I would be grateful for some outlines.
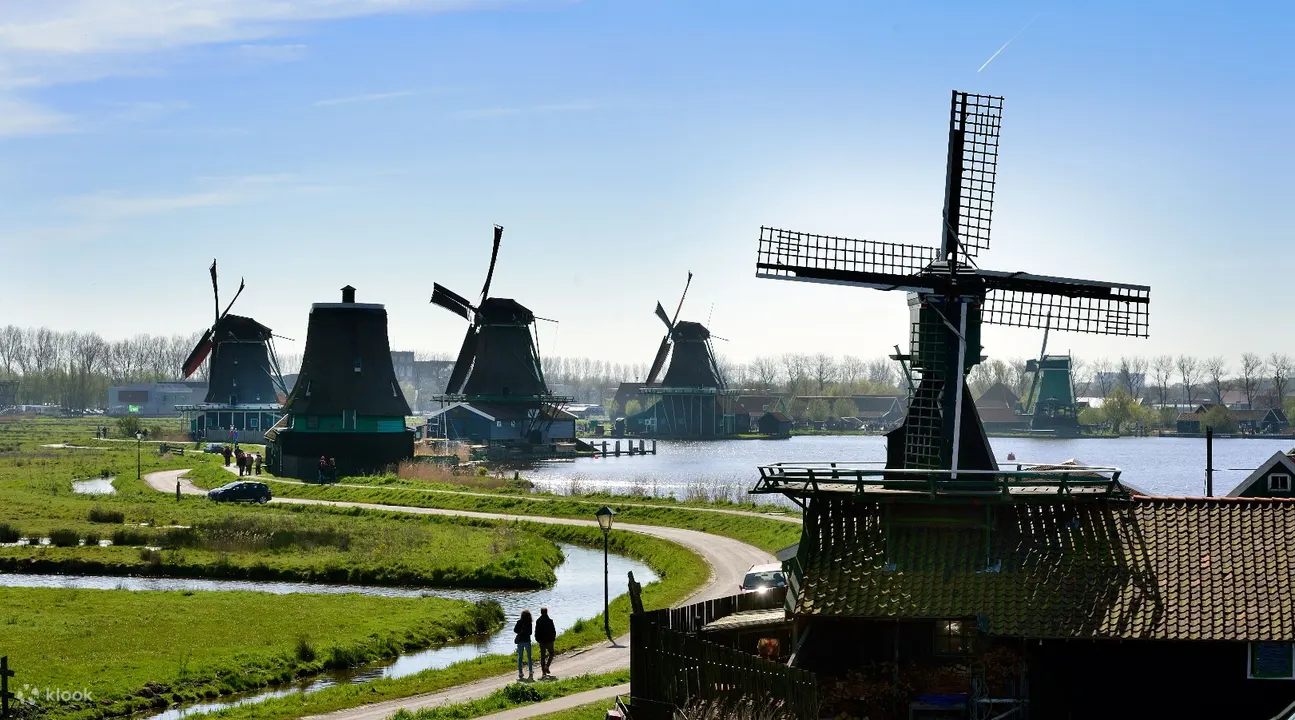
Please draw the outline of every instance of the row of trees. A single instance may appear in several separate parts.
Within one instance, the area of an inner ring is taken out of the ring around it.
[[[151,336],[141,335],[113,342],[107,341],[96,333],[61,332],[45,328],[25,328],[9,325],[0,328],[0,379],[21,379],[18,391],[18,402],[24,404],[57,404],[68,408],[81,409],[102,406],[109,386],[178,379],[183,362],[198,340],[198,335]]]

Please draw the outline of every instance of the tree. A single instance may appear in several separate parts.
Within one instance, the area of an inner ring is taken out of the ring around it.
[[[778,382],[779,366],[777,359],[766,356],[755,357],[749,364],[749,369],[752,380],[756,383],[759,389],[767,391],[772,390]]]
[[[1089,372],[1089,363],[1085,360],[1081,358],[1073,356],[1071,358],[1072,387],[1077,397],[1087,397],[1090,391],[1091,381],[1091,375]]]
[[[795,353],[784,353],[780,358],[787,383],[788,392],[799,394],[803,388],[808,377],[809,369],[809,360],[807,356]]]
[[[1112,432],[1119,434],[1121,430],[1134,416],[1135,400],[1122,388],[1115,388],[1104,399],[1101,408],[1102,414],[1106,422],[1110,423]]]
[[[128,414],[118,418],[116,422],[117,432],[120,437],[130,439],[134,439],[135,434],[140,431],[142,426],[139,416],[132,414]]]
[[[810,367],[813,377],[817,384],[819,394],[823,394],[828,384],[836,381],[838,374],[835,358],[821,351],[810,358]]]
[[[1093,362],[1093,381],[1097,386],[1097,388],[1103,398],[1108,397],[1115,387],[1116,383],[1116,377],[1112,370],[1112,364],[1109,359],[1103,357]]]
[[[1292,360],[1290,356],[1282,353],[1274,353],[1267,359],[1272,379],[1272,392],[1273,396],[1272,407],[1277,408],[1282,408],[1284,404],[1292,370]]]
[[[630,399],[625,406],[625,416],[628,417],[639,414],[642,410],[641,402],[637,399]]]
[[[1237,431],[1238,425],[1236,418],[1232,411],[1225,406],[1216,404],[1210,407],[1203,415],[1201,419],[1202,428],[1211,428],[1217,433],[1232,433]]]
[[[1143,390],[1148,363],[1145,358],[1138,356],[1121,356],[1118,380],[1122,388],[1135,400],[1140,398]]]
[[[1019,398],[1028,392],[1031,374],[1026,372],[1026,360],[1023,358],[1013,358],[1005,362],[1010,372],[1008,386]]]
[[[1254,409],[1254,403],[1260,389],[1264,366],[1264,362],[1256,353],[1243,353],[1241,357],[1241,364],[1239,382],[1246,397],[1247,409]]]
[[[1230,389],[1230,383],[1227,377],[1229,370],[1225,358],[1216,355],[1206,359],[1202,365],[1207,385],[1216,403],[1222,403],[1224,394]]]
[[[805,411],[806,415],[812,420],[821,422],[827,420],[830,414],[830,407],[827,401],[822,398],[815,398],[807,403]]]
[[[895,361],[883,355],[868,362],[866,374],[867,379],[874,387],[895,388],[899,379],[895,367]]]
[[[852,355],[845,355],[838,365],[838,376],[841,383],[852,387],[856,385],[861,381],[867,379],[867,367],[864,361],[859,357]]]
[[[1152,361],[1152,372],[1158,399],[1158,405],[1162,408],[1169,404],[1169,395],[1175,371],[1175,363],[1172,355],[1159,355]]]
[[[841,418],[842,417],[855,417],[858,413],[858,408],[853,398],[843,397],[833,401],[831,405],[831,417]]]
[[[1193,405],[1195,397],[1194,393],[1201,377],[1201,369],[1199,361],[1194,357],[1186,355],[1179,355],[1176,361],[1176,365],[1183,387],[1185,400],[1187,405]]]

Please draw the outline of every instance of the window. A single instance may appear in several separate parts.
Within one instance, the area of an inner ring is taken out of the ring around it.
[[[1249,652],[1247,676],[1252,679],[1295,679],[1295,643],[1285,642],[1251,642],[1249,646]]]
[[[1291,475],[1287,474],[1273,473],[1268,476],[1268,491],[1290,492]]]
[[[353,368],[355,373],[360,373],[362,369],[362,364],[360,356],[356,356],[354,360]]]
[[[356,411],[352,409],[353,410],[343,410],[342,417],[343,429],[348,430],[354,430],[356,427]]]
[[[970,622],[963,620],[941,620],[936,622],[935,647],[935,654],[957,655],[968,654],[971,650],[974,626]]]

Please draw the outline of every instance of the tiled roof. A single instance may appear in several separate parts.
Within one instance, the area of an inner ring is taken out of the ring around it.
[[[801,559],[805,571],[796,613],[806,615],[894,618],[983,617],[991,634],[1032,638],[1125,638],[1295,641],[1295,501],[1265,499],[1136,497],[1131,500],[1098,500],[1064,503],[1022,503],[999,507],[997,527],[987,546],[984,530],[973,524],[892,523],[888,558],[882,505],[816,499],[807,516]]]

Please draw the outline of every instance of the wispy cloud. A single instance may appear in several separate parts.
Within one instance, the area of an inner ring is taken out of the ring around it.
[[[191,47],[236,44],[233,53],[259,62],[287,62],[301,59],[308,48],[300,44],[275,44],[272,39],[299,32],[306,24],[366,16],[445,12],[523,3],[531,0],[183,0],[42,0],[38,2],[0,2],[0,109],[19,108],[21,113],[0,112],[0,136],[27,135],[66,131],[71,121],[59,112],[41,107],[16,94],[28,89],[144,72],[157,72],[169,52]]]
[[[273,63],[284,63],[300,61],[306,57],[308,46],[304,44],[243,44],[234,48],[234,54],[239,58],[256,62]]]
[[[197,178],[195,183],[200,189],[177,193],[146,195],[112,190],[65,198],[62,205],[64,211],[90,222],[106,222],[161,215],[205,208],[241,205],[264,201],[290,193],[315,192],[324,190],[327,186],[295,174],[250,174],[241,176]]]
[[[413,96],[419,94],[416,90],[399,90],[401,91],[382,92],[339,97],[320,100],[313,103],[314,107],[326,107],[380,101]]]
[[[459,119],[474,119],[498,117],[586,111],[596,109],[598,104],[589,100],[581,100],[572,102],[523,106],[482,108],[465,110],[458,113]]]
[[[165,115],[189,109],[191,105],[184,101],[137,101],[133,102],[113,103],[117,111],[112,115],[112,119],[122,122],[136,123],[149,121]]]

